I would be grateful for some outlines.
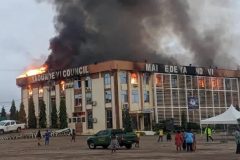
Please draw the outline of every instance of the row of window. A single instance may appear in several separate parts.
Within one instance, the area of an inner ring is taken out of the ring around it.
[[[113,128],[112,111],[111,109],[107,109],[106,112],[106,124],[107,128]],[[87,110],[87,128],[89,129],[93,129],[93,125],[94,121],[92,110]]]
[[[214,77],[194,76],[177,75],[163,74],[157,74],[156,77],[156,85],[157,87],[172,88],[178,88],[197,89],[201,89],[220,90],[237,90],[238,88],[238,83],[237,78],[228,78]]]

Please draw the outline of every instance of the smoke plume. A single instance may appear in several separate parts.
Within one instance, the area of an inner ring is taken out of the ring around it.
[[[46,62],[50,68],[56,69],[81,65],[115,59],[120,60],[145,61],[160,63],[177,63],[177,60],[171,57],[168,53],[158,49],[158,45],[157,38],[162,39],[161,35],[166,35],[165,30],[171,31],[179,40],[184,48],[189,51],[196,64],[206,66],[215,64],[214,58],[219,54],[221,44],[221,40],[218,35],[223,30],[206,31],[200,34],[194,27],[193,23],[189,15],[189,5],[187,0],[98,0],[51,0],[50,2],[54,4],[57,14],[54,21],[56,30],[58,35],[50,40],[50,47],[52,51]]]

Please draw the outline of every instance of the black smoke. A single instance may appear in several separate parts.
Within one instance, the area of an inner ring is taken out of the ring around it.
[[[154,32],[149,33],[149,28],[156,30],[164,28],[170,28],[180,41],[183,46],[191,53],[195,61],[193,63],[206,66],[214,64],[214,60],[219,51],[220,40],[215,37],[219,34],[213,31],[202,35],[195,29],[188,13],[189,5],[186,0],[53,0],[49,1],[55,5],[57,14],[54,21],[56,30],[59,34],[51,40],[50,47],[52,51],[46,62],[50,68],[62,68],[75,66],[115,59],[121,60],[142,61],[146,61],[160,63],[176,63],[176,60],[157,48],[156,36],[154,38]]]

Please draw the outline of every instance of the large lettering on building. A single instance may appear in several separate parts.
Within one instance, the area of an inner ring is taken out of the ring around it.
[[[150,72],[162,73],[177,74],[193,75],[206,76],[213,76],[214,74],[214,69],[210,68],[199,67],[187,66],[170,65],[156,64],[145,64],[145,71]]]
[[[72,68],[63,70],[55,71],[42,74],[36,75],[29,77],[30,84],[31,83],[35,83],[45,81],[52,80],[56,80],[69,78],[79,76],[81,76],[89,73],[88,68],[88,66],[82,66],[80,67]]]

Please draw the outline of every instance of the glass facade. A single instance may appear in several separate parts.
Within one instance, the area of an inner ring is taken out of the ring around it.
[[[174,118],[174,122],[177,124],[181,124],[181,115],[180,117],[182,111],[186,112],[188,122],[200,123],[200,120],[217,115],[224,112],[232,103],[236,107],[239,103],[238,79],[236,78],[213,77],[201,76],[196,76],[173,74],[167,74],[157,73],[156,75],[155,73],[156,81],[155,85],[156,89],[156,93],[157,104],[158,120]],[[190,99],[194,99],[196,102],[192,103],[196,106],[191,106]]]

